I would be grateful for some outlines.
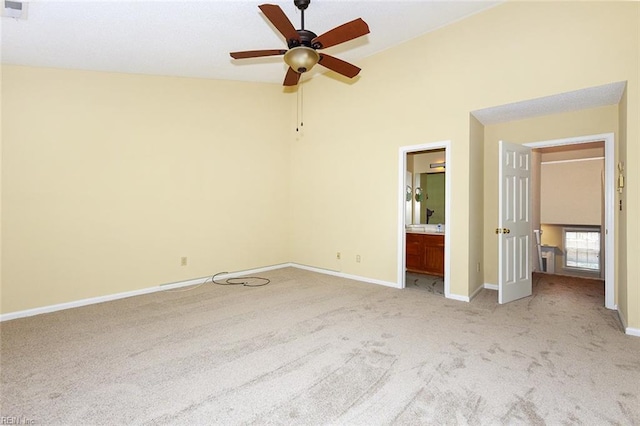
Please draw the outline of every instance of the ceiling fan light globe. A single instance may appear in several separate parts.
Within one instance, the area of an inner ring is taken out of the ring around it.
[[[320,58],[318,53],[312,48],[304,46],[300,46],[292,48],[285,53],[284,58],[285,63],[291,67],[295,72],[302,73],[308,71],[318,62]]]

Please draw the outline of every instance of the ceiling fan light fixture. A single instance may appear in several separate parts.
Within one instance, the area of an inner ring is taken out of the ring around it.
[[[285,63],[291,67],[295,71],[299,73],[303,73],[311,70],[314,65],[317,64],[320,58],[319,54],[312,48],[305,46],[299,46],[290,49],[285,53],[284,58]]]
[[[262,4],[258,6],[266,18],[285,39],[288,49],[277,49],[231,52],[230,56],[234,59],[242,59],[284,55],[284,61],[288,66],[283,84],[285,86],[294,86],[298,84],[302,74],[309,71],[317,64],[348,78],[353,78],[362,70],[354,65],[325,53],[319,54],[317,51],[343,43],[365,35],[369,33],[369,28],[365,21],[360,18],[355,19],[332,29],[318,36],[312,31],[305,29],[304,20],[304,11],[312,0],[294,0],[295,6],[300,10],[301,20],[300,30],[295,28],[280,6],[276,4]]]

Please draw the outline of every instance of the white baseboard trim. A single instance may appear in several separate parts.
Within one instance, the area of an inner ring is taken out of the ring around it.
[[[381,285],[394,288],[400,288],[398,283],[380,280],[366,277],[348,274],[337,271],[327,269],[319,268],[301,264],[293,263],[286,265],[297,268],[310,271],[343,278],[369,283]]]
[[[116,300],[155,292],[164,290],[168,287],[163,288],[160,286],[143,289],[84,299],[36,308],[29,309],[0,315],[0,322],[19,318],[26,317],[68,309]],[[176,285],[172,288],[180,286],[192,285],[197,284],[205,280],[204,279],[192,280]]]
[[[472,300],[484,289],[484,286],[480,286],[470,295],[469,299]]]
[[[628,326],[625,319],[624,315],[622,313],[619,308],[617,308],[618,316],[625,332],[625,334],[637,337],[640,337],[640,329],[629,327]]]
[[[618,316],[624,330],[625,329],[626,331],[627,326],[625,318],[623,314],[620,310],[619,307],[617,310]]]
[[[450,293],[445,295],[446,298],[469,303],[475,297],[476,297],[483,288],[483,286],[479,286],[470,296],[464,296]]]
[[[629,335],[637,337],[640,337],[640,329],[636,328],[627,327],[625,328],[625,332],[628,336]]]
[[[177,282],[162,284],[152,287],[131,291],[90,298],[20,311],[0,315],[0,322],[73,308],[147,294],[196,285],[203,284],[211,279],[210,276]],[[220,280],[285,268],[292,267],[318,273],[369,283],[400,289],[399,283],[375,279],[367,277],[349,274],[337,271],[295,263],[284,263],[235,272],[225,272],[215,277]],[[464,302],[469,302],[484,288],[497,290],[497,285],[485,284],[475,290],[470,297],[450,293],[445,295],[446,298]],[[640,330],[624,326],[628,334],[640,336]]]
[[[456,295],[458,294],[448,293],[450,294],[445,294],[445,297],[448,299],[465,302],[470,302],[470,298],[466,296]]]
[[[287,266],[289,266],[314,272],[335,276],[354,280],[363,282],[376,284],[394,288],[401,289],[401,287],[399,283],[392,282],[374,279],[366,277],[348,274],[337,271],[314,267],[295,263],[292,263]],[[470,297],[449,293],[444,296],[449,299],[466,302],[470,302]],[[481,286],[476,292],[476,293],[483,288]]]
[[[484,283],[484,288],[486,289],[493,290],[497,291],[498,289],[498,285],[496,284]]]
[[[4,314],[0,314],[0,322],[52,312],[95,304],[162,291],[202,284],[210,280],[211,276],[193,279],[178,282],[163,284],[157,286],[125,292],[108,295],[82,299],[75,301],[63,303],[25,310]],[[269,266],[247,270],[221,274],[216,276],[216,279],[226,279],[244,275],[248,275],[287,267],[293,265],[289,263]]]
[[[466,302],[468,303],[472,300],[468,298],[470,297],[465,296],[461,296],[458,294],[449,293],[444,295],[447,299],[456,300],[459,302]]]

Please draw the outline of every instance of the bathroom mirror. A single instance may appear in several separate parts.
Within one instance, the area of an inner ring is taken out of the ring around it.
[[[422,188],[422,200],[420,203],[420,211],[419,224],[445,224],[445,172],[439,172],[437,173],[420,173],[420,184]]]
[[[407,154],[406,184],[413,191],[410,198],[407,189],[407,200],[405,224],[445,224],[445,181],[446,177],[445,164],[445,149],[437,149]]]

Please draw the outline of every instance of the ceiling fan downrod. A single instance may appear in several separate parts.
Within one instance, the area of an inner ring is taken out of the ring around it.
[[[304,30],[305,27],[304,22],[304,12],[308,7],[310,3],[311,0],[294,0],[294,3],[297,8],[301,11],[301,27],[300,29]]]

